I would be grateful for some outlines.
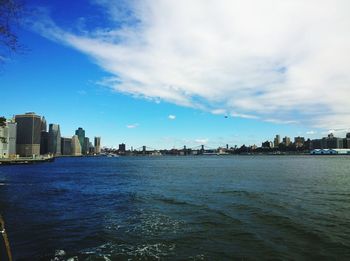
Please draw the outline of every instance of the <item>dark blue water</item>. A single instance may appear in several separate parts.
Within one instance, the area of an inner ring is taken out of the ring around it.
[[[350,157],[275,156],[236,156],[214,157],[176,157],[60,158],[53,163],[22,166],[8,166],[0,168],[0,212],[5,218],[15,260],[50,260],[57,250],[65,250],[67,258],[76,256],[81,260],[238,260],[282,259],[287,260],[350,260]]]

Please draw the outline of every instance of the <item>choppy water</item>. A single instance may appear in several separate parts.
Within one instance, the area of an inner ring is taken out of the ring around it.
[[[16,260],[50,260],[57,250],[65,250],[67,258],[76,256],[81,260],[233,260],[253,260],[272,259],[295,260],[350,260],[350,157],[274,156],[235,156],[219,157],[206,157],[60,158],[53,163],[25,166],[8,166],[0,168],[0,211],[6,219],[8,232]]]

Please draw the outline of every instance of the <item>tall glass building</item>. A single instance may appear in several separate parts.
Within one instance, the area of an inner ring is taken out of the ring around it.
[[[40,155],[40,146],[41,126],[42,120],[41,122],[41,117],[32,112],[21,115],[15,115],[15,121],[17,124],[16,143],[17,141],[16,149],[18,155],[25,157],[29,157],[35,155]]]
[[[95,137],[94,140],[95,153],[97,154],[101,153],[101,138],[99,137]]]
[[[49,132],[48,147],[49,153],[51,153],[55,155],[61,155],[61,139],[60,126],[57,124],[50,124],[49,127]]]
[[[82,154],[86,154],[86,148],[84,147],[85,131],[83,128],[79,127],[75,132],[75,135],[79,136],[78,137],[81,148],[81,152]]]

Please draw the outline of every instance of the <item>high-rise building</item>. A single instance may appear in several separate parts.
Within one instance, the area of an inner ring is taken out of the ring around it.
[[[95,153],[95,149],[93,144],[91,143],[93,142],[89,142],[89,154],[94,154]]]
[[[7,122],[8,132],[8,152],[10,157],[15,157],[16,153],[16,145],[17,127],[17,123],[13,120],[11,120]]]
[[[77,135],[81,146],[82,153],[86,151],[86,148],[85,150],[84,146],[85,130],[83,128],[79,127],[75,132],[75,135]]]
[[[40,154],[43,155],[48,154],[49,152],[49,133],[46,131],[41,131],[41,135],[40,150]]]
[[[283,138],[283,143],[285,146],[289,146],[291,142],[290,143],[290,138],[286,136]]]
[[[48,145],[48,149],[49,153],[56,155],[61,155],[61,139],[60,126],[57,124],[50,124],[49,126]]]
[[[119,153],[125,153],[126,151],[126,146],[123,142],[122,144],[119,144],[119,148],[118,151],[119,149]]]
[[[17,123],[17,127],[16,142],[17,142],[16,151],[20,156],[27,157],[35,155],[40,155],[40,146],[41,124],[41,117],[31,112],[21,115],[15,115],[15,122]]]
[[[276,135],[276,137],[274,139],[274,147],[275,147],[279,148],[278,147],[281,142],[280,141],[280,135]]]
[[[76,156],[80,156],[82,155],[81,151],[81,147],[79,139],[77,135],[75,135],[72,137],[71,146],[71,155]]]
[[[43,116],[41,120],[41,131],[47,132],[45,131],[47,131],[47,123],[45,117]]]
[[[9,148],[8,144],[9,138],[9,132],[8,127],[4,122],[4,126],[0,126],[0,158],[8,158],[9,156]]]
[[[61,155],[66,155],[64,156],[72,155],[72,139],[70,138],[66,138],[62,137],[61,140]]]
[[[101,138],[99,137],[95,137],[94,140],[95,153],[98,154],[102,153],[101,152]]]
[[[87,154],[89,153],[89,144],[90,142],[88,137],[85,137],[84,140],[84,142],[82,150],[82,154],[86,155]]]

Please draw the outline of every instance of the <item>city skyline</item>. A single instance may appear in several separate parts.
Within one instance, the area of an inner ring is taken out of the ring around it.
[[[0,75],[1,89],[5,96],[21,100],[14,111],[11,99],[4,99],[2,112],[7,118],[30,110],[60,123],[62,136],[70,136],[78,126],[89,126],[90,136],[103,136],[102,146],[116,147],[123,142],[130,146],[139,147],[146,144],[155,148],[193,146],[204,144],[213,147],[226,145],[259,144],[279,133],[283,136],[313,138],[324,136],[332,132],[341,137],[349,130],[349,106],[346,99],[347,89],[343,87],[350,82],[347,76],[347,61],[342,54],[344,43],[348,43],[347,34],[340,33],[349,22],[348,16],[344,13],[349,4],[345,1],[303,3],[296,1],[287,1],[276,6],[278,12],[271,14],[269,10],[271,2],[249,1],[256,9],[241,3],[237,10],[243,14],[238,16],[233,8],[235,1],[224,1],[224,5],[195,1],[185,7],[184,2],[159,4],[146,0],[143,5],[132,2],[80,1],[69,3],[70,13],[65,12],[69,4],[58,1],[45,2],[33,0],[26,3],[39,14],[34,19],[28,18],[19,32],[20,41],[29,49],[24,55],[11,56]],[[288,23],[297,9],[303,29]],[[237,15],[237,27],[232,26],[232,15]],[[315,41],[309,42],[303,35],[309,33]],[[270,36],[270,41],[259,35],[259,31]],[[291,42],[278,41],[275,37],[280,37]],[[171,28],[171,35],[162,26]],[[332,59],[323,55],[332,52]],[[221,13],[221,17],[215,16],[215,10]],[[210,17],[210,22],[203,21],[204,17]],[[321,16],[325,22],[316,23]],[[261,18],[261,24],[257,23],[256,16]],[[340,35],[346,35],[341,42]],[[260,39],[261,46],[255,45]],[[261,25],[261,30],[254,30]],[[234,37],[239,43],[233,42]]]

